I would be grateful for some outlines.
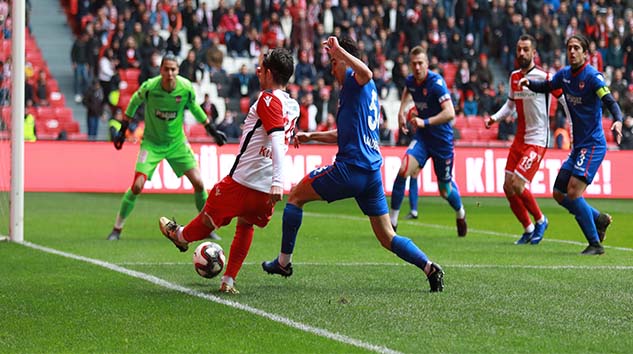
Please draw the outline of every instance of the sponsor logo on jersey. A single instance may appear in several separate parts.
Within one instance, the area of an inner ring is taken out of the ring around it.
[[[267,107],[270,107],[270,104],[272,100],[272,96],[266,96],[265,98],[264,96],[264,101]]]
[[[166,111],[156,110],[155,112],[155,116],[159,119],[168,121],[176,119],[177,115],[177,112],[173,111]]]
[[[570,95],[566,95],[565,98],[568,104],[579,105],[583,104],[582,103],[582,97],[574,96]]]

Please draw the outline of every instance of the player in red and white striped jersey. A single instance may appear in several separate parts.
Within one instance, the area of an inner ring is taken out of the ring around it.
[[[294,71],[294,62],[290,52],[282,48],[276,48],[263,56],[257,69],[257,73],[262,91],[257,100],[250,108],[244,123],[239,152],[229,174],[211,189],[204,208],[201,213],[184,227],[165,217],[160,218],[160,229],[182,252],[186,251],[190,242],[204,239],[211,231],[230,223],[233,218],[238,217],[235,235],[230,250],[227,268],[222,279],[221,292],[238,293],[234,285],[234,281],[250,248],[254,232],[254,226],[265,227],[269,222],[274,210],[274,205],[283,198],[284,157],[299,114],[299,104],[283,90]]]
[[[533,92],[519,85],[520,79],[525,77],[534,80],[546,80],[550,75],[535,65],[536,43],[535,39],[529,35],[522,35],[517,43],[516,56],[520,68],[511,73],[509,85],[510,89],[508,99],[501,109],[485,121],[486,128],[516,111],[517,115],[517,132],[509,152],[505,170],[504,191],[513,212],[524,228],[524,232],[521,238],[514,243],[519,244],[524,244],[528,243],[537,244],[541,241],[548,225],[548,221],[541,211],[535,199],[526,186],[532,179],[536,173],[547,148],[550,136],[549,122],[550,102],[550,95]],[[551,93],[557,97],[568,115],[562,90]],[[533,216],[535,224],[531,221],[529,213]]]

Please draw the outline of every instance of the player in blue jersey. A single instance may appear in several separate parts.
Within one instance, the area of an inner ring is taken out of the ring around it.
[[[519,85],[526,86],[534,92],[545,93],[562,88],[568,106],[573,126],[573,148],[569,156],[561,167],[554,185],[553,198],[574,215],[589,244],[581,253],[585,255],[597,255],[605,253],[602,244],[607,228],[612,220],[608,214],[600,212],[588,204],[583,195],[586,188],[592,181],[606,153],[607,146],[601,122],[602,118],[602,103],[608,108],[614,118],[611,129],[614,133],[618,144],[621,138],[622,116],[620,108],[608,88],[601,73],[587,63],[589,42],[582,35],[573,35],[566,40],[567,57],[569,65],[557,72],[549,81],[534,81],[524,78],[519,81]]]
[[[332,74],[341,86],[337,116],[337,130],[321,132],[298,133],[295,138],[296,144],[313,141],[338,144],[338,150],[334,164],[314,170],[304,177],[291,191],[283,215],[282,243],[279,257],[272,261],[262,263],[263,269],[270,274],[278,274],[286,277],[292,275],[291,260],[297,234],[302,222],[304,204],[312,201],[323,200],[330,202],[354,197],[364,214],[368,216],[375,235],[383,247],[391,251],[404,260],[424,270],[430,285],[431,292],[443,291],[443,269],[431,260],[408,238],[396,234],[390,224],[387,201],[384,193],[381,172],[382,158],[379,148],[379,128],[380,110],[377,91],[372,76],[372,71],[359,59],[360,55],[355,42],[348,38],[341,39],[340,45],[336,37],[330,37],[323,44],[330,57]]]
[[[450,122],[454,119],[455,113],[451,98],[444,79],[438,74],[428,69],[428,58],[422,47],[417,46],[410,51],[410,66],[413,71],[406,79],[405,86],[402,96],[399,113],[399,124],[403,132],[407,132],[407,110],[412,98],[418,113],[411,116],[409,120],[416,131],[414,136],[404,156],[392,190],[391,209],[389,213],[390,219],[395,230],[397,226],[399,212],[404,196],[405,185],[407,177],[416,178],[428,159],[432,158],[435,173],[438,183],[440,194],[456,212],[456,222],[458,236],[463,237],[467,235],[467,227],[464,209],[457,185],[452,178],[452,171],[454,159],[453,138],[453,130]]]

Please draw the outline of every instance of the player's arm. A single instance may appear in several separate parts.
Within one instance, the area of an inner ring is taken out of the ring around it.
[[[214,122],[208,119],[206,114],[200,105],[196,104],[196,99],[195,92],[192,86],[189,86],[188,90],[189,100],[187,104],[187,107],[198,122],[204,125],[206,131],[209,136],[213,137],[217,145],[221,146],[225,144],[227,140],[226,134],[216,129]]]
[[[496,112],[485,120],[485,127],[488,129],[495,123],[499,121],[512,114],[516,110],[516,105],[513,99],[508,98],[502,107]]]
[[[362,86],[369,82],[373,78],[373,73],[364,62],[352,55],[339,45],[337,37],[331,36],[323,43],[324,47],[331,57],[337,60],[342,60],[349,64],[353,71],[356,82],[361,86]]]
[[[129,123],[135,115],[138,108],[142,103],[146,101],[148,95],[149,89],[149,82],[146,80],[132,96],[129,102],[124,115],[123,115],[120,128],[118,132],[114,136],[112,140],[114,145],[115,149],[120,150],[125,142],[126,137],[126,133],[128,129]]]
[[[412,96],[407,87],[405,86],[401,97],[401,101],[399,110],[398,115],[398,121],[399,127],[404,134],[408,134],[407,122],[406,124],[407,118],[407,114],[406,109],[410,104],[412,100]]]
[[[621,110],[618,103],[613,96],[609,91],[608,87],[606,85],[596,91],[596,94],[600,97],[602,101],[604,106],[611,112],[613,119],[611,129],[615,134],[614,138],[615,138],[617,144],[620,144],[622,136],[622,124],[623,118]]]
[[[557,72],[552,79],[547,79],[542,81],[534,80],[530,80],[525,77],[520,79],[518,85],[524,87],[528,87],[532,91],[538,93],[549,93],[553,91],[558,90],[562,88],[561,84],[562,78],[561,71]]]
[[[299,132],[295,135],[295,139],[297,139],[302,143],[313,141],[324,143],[332,144],[337,143],[338,134],[337,130],[329,130],[331,131],[317,132]]]
[[[455,112],[453,104],[449,94],[448,93],[439,99],[441,110],[437,115],[428,118],[414,117],[411,122],[419,128],[423,128],[428,126],[444,124],[453,120],[455,116]]]
[[[271,155],[273,171],[271,188],[269,194],[270,194],[271,202],[275,203],[283,198],[283,169],[284,157],[287,150],[286,145],[287,145],[283,110],[283,106],[279,98],[270,92],[263,92],[260,97],[257,104],[256,111],[262,123],[263,128],[268,134],[271,144]]]

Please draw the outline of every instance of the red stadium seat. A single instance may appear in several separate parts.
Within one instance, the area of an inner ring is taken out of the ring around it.
[[[250,101],[248,97],[242,97],[240,100],[240,109],[241,113],[246,114],[248,113],[250,105]]]

